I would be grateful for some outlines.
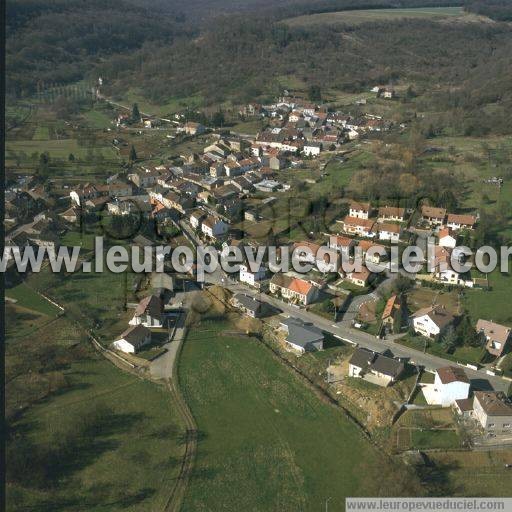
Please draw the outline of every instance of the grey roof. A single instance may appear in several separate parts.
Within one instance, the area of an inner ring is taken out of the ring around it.
[[[235,294],[233,298],[245,308],[248,310],[254,311],[255,313],[261,311],[262,306],[261,302],[247,295],[239,293],[240,294]]]
[[[374,360],[375,354],[374,352],[365,348],[357,348],[350,359],[349,363],[360,368],[367,368],[371,363]]]
[[[401,374],[404,369],[404,364],[398,360],[370,350],[365,348],[357,348],[351,358],[349,363],[366,371],[374,371],[391,377],[396,378]]]
[[[287,333],[286,341],[290,342],[301,347],[305,347],[309,344],[314,342],[323,341],[324,337],[322,330],[312,324],[303,322],[298,319],[289,317],[281,321],[281,324],[287,329]]]
[[[150,330],[142,325],[136,325],[130,327],[120,335],[118,339],[124,339],[131,344],[134,348],[138,348],[142,346],[147,336],[151,334]]]
[[[381,354],[377,354],[376,358],[373,362],[371,366],[372,370],[385,375],[395,378],[401,374],[404,369],[404,364],[398,360],[385,356]]]

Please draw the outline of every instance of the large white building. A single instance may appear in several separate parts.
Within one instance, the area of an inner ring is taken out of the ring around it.
[[[240,269],[239,276],[240,281],[247,284],[251,286],[257,286],[262,280],[266,279],[267,274],[267,270],[263,265],[255,272],[251,271],[250,267],[244,265],[240,265]]]
[[[120,336],[117,340],[112,343],[112,348],[127,353],[134,353],[140,350],[144,346],[151,342],[151,331],[147,328],[140,324],[131,326],[125,331]]]
[[[434,338],[442,333],[441,332],[453,322],[454,316],[441,306],[434,306],[432,307],[422,308],[412,315],[412,324],[413,328],[416,333],[429,338]]]
[[[437,369],[434,382],[434,391],[436,395],[436,402],[443,406],[452,406],[456,400],[467,399],[470,391],[470,382],[462,368],[452,366],[448,366]]]

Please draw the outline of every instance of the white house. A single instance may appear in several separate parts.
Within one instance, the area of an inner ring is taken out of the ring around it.
[[[334,249],[328,248],[322,248],[316,253],[315,263],[317,268],[320,272],[325,273],[337,272],[339,269],[341,260],[340,253]]]
[[[467,229],[473,229],[477,221],[476,217],[472,215],[456,214],[447,214],[447,226],[454,230]]]
[[[141,347],[150,343],[151,341],[151,332],[147,327],[140,325],[133,325],[123,332],[118,339],[111,344],[112,348],[127,353],[134,353],[140,350]]]
[[[444,406],[452,406],[456,400],[467,399],[470,391],[470,382],[462,368],[453,366],[447,366],[436,370],[434,382],[434,390],[436,397],[436,402]]]
[[[434,306],[432,307],[422,308],[412,315],[412,324],[413,328],[416,333],[429,338],[434,338],[437,336],[454,321],[454,316],[441,306]]]
[[[128,324],[133,325],[142,325],[146,327],[163,327],[163,305],[161,299],[153,294],[141,300],[137,306],[133,317]]]
[[[267,273],[267,269],[262,265],[256,272],[252,272],[248,266],[244,265],[240,265],[239,278],[241,282],[246,283],[251,286],[258,286],[261,281],[266,279]]]
[[[303,149],[303,153],[307,156],[311,156],[315,157],[319,155],[320,155],[322,148],[322,144],[317,142],[307,142],[306,144],[305,142]]]
[[[439,230],[438,236],[439,238],[439,246],[452,249],[456,247],[457,243],[457,239],[453,234],[452,229],[448,227]]]
[[[329,236],[329,247],[341,253],[344,258],[348,258],[351,254],[351,250],[355,245],[355,240],[351,238],[340,236],[334,235]]]
[[[368,219],[369,217],[371,208],[370,203],[365,202],[351,201],[349,208],[349,216],[361,219]]]
[[[398,224],[387,223],[383,223],[379,225],[379,240],[386,240],[394,242],[398,242],[400,237],[401,229]]]
[[[348,234],[354,234],[363,237],[368,237],[372,238],[376,235],[373,230],[375,223],[375,221],[371,219],[367,219],[350,216],[346,216],[342,221],[338,221],[342,226],[342,231]]]
[[[218,218],[212,216],[208,216],[202,223],[201,228],[202,232],[207,236],[214,239],[225,234],[229,231],[229,225],[222,220]]]
[[[200,227],[202,220],[206,217],[206,213],[201,210],[194,210],[190,215],[189,221],[193,229],[197,229]]]

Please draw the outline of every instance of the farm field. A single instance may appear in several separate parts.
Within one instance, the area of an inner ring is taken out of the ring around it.
[[[459,7],[435,7],[433,8],[416,8],[394,9],[376,9],[330,12],[301,16],[285,20],[288,25],[295,27],[311,27],[317,25],[334,25],[341,24],[356,25],[367,22],[386,21],[390,20],[392,21],[406,18],[425,19],[432,19],[459,16],[463,15],[463,10]]]
[[[339,411],[324,403],[273,358],[264,346],[245,336],[225,334],[231,325],[210,321],[204,321],[189,332],[183,351],[179,369],[182,390],[200,430],[197,461],[184,503],[183,511],[235,509],[240,510],[317,510],[328,496],[332,496],[331,507],[338,509],[346,496],[364,494],[368,491],[361,467],[362,461],[369,466],[379,464],[377,455],[356,429]]]
[[[7,456],[11,458],[10,468],[17,468],[25,455],[31,454],[30,478],[25,477],[23,483],[11,484],[7,490],[9,509],[13,512],[33,510],[52,512],[85,509],[92,511],[124,511],[143,512],[163,509],[175,477],[178,473],[184,446],[181,441],[183,433],[166,389],[122,372],[109,363],[91,354],[89,358],[73,363],[63,372],[68,386],[29,409],[12,427],[19,437],[18,443],[12,442]]]

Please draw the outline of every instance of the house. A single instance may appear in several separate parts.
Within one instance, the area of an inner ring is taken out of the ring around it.
[[[215,239],[226,234],[229,230],[229,225],[222,220],[218,218],[214,217],[210,215],[206,217],[203,221],[201,225],[201,230],[204,234],[210,238]]]
[[[74,207],[72,207],[67,210],[59,215],[61,217],[66,221],[70,223],[76,223],[80,217],[80,213],[78,209]]]
[[[242,310],[247,316],[253,318],[258,318],[264,315],[265,303],[257,300],[245,294],[238,293],[233,296],[231,302],[235,308]]]
[[[340,268],[340,253],[334,249],[326,248],[322,248],[322,250],[316,253],[315,259],[315,263],[318,270],[323,273],[329,273],[338,272]]]
[[[204,211],[200,210],[195,210],[190,214],[189,221],[193,229],[199,229],[200,226],[202,222],[206,217],[207,215]]]
[[[317,351],[323,350],[324,335],[322,331],[311,323],[307,323],[295,318],[289,317],[281,321],[280,324],[281,329],[286,333],[285,342],[292,348],[302,354],[306,352]]]
[[[388,300],[383,311],[381,319],[384,326],[388,327],[391,331],[395,330],[395,323],[398,330],[401,326],[401,321],[402,306],[400,298],[396,295],[392,295]]]
[[[396,224],[388,223],[382,223],[378,226],[379,240],[387,240],[393,242],[398,242],[401,234],[401,229],[400,225]]]
[[[370,282],[372,278],[373,274],[369,271],[367,267],[362,266],[360,271],[356,272],[357,271],[347,273],[345,279],[351,283],[357,286],[362,287],[366,287]]]
[[[188,135],[199,135],[204,133],[206,129],[202,124],[195,122],[186,122],[183,128],[183,131]]]
[[[355,245],[355,240],[351,238],[340,236],[334,235],[329,236],[329,247],[341,253],[344,258],[349,258],[351,255],[352,249]]]
[[[470,279],[466,279],[464,274],[460,273],[453,268],[451,263],[452,255],[455,251],[439,246],[434,246],[434,264],[433,268],[435,280],[443,284],[467,287],[474,287],[474,282]],[[460,257],[464,255],[459,252]]]
[[[363,237],[375,237],[373,230],[375,224],[375,220],[360,218],[351,216],[347,216],[341,221],[337,221],[341,223],[343,231],[348,234],[354,234]]]
[[[505,435],[512,436],[512,403],[503,392],[491,392],[477,391],[474,393],[473,408],[473,416],[479,423],[489,437],[496,437]]]
[[[279,293],[286,299],[293,302],[297,302],[305,306],[313,302],[318,297],[318,288],[308,281],[283,274],[277,273],[272,278],[269,284],[270,292],[274,294]]]
[[[423,205],[421,209],[421,213],[423,220],[427,221],[432,225],[443,225],[446,217],[446,209],[442,208],[438,208],[425,205]]]
[[[435,338],[441,334],[446,328],[454,322],[455,317],[442,306],[433,306],[431,307],[423,308],[415,312],[412,316],[412,327],[416,333],[429,338]]]
[[[433,388],[436,398],[436,402],[444,406],[452,406],[456,400],[467,399],[470,391],[470,382],[463,369],[459,367],[451,366],[447,366],[436,370]]]
[[[258,287],[261,285],[261,281],[265,280],[267,276],[267,270],[265,267],[261,266],[256,272],[252,272],[248,266],[244,265],[240,265],[239,277],[240,281],[254,287]]]
[[[448,214],[447,219],[447,226],[453,230],[468,229],[473,229],[477,221],[476,216],[470,215]]]
[[[136,353],[144,346],[151,342],[151,331],[143,325],[139,324],[137,325],[133,325],[123,332],[118,339],[111,344],[112,348],[127,353]]]
[[[378,221],[390,221],[403,222],[405,217],[405,208],[386,206],[379,208],[378,213]]]
[[[357,247],[360,249],[365,261],[370,261],[371,263],[378,264],[387,258],[387,250],[385,246],[381,245],[368,240],[363,240],[359,242]]]
[[[142,325],[146,327],[163,327],[163,305],[161,299],[153,294],[141,300],[137,306],[133,317],[128,324],[133,325]]]
[[[438,235],[439,241],[438,243],[440,247],[452,249],[456,247],[457,244],[457,240],[455,236],[453,236],[453,230],[449,227],[444,227],[439,230]]]
[[[361,378],[380,386],[386,387],[397,381],[403,373],[405,368],[404,363],[391,357],[364,348],[358,347],[353,354],[349,362],[349,376],[355,378]]]
[[[362,219],[368,219],[370,215],[371,208],[370,203],[366,202],[351,201],[349,207],[349,216],[352,217]]]
[[[483,334],[487,342],[486,348],[489,353],[497,357],[501,357],[503,355],[508,342],[511,338],[511,328],[487,320],[479,319],[476,326],[476,331]]]
[[[304,144],[303,151],[304,155],[314,157],[319,156],[322,150],[322,144],[323,143],[310,141],[311,142],[307,142]]]
[[[464,418],[471,418],[473,415],[473,397],[469,398],[454,400],[453,407],[456,413]]]

